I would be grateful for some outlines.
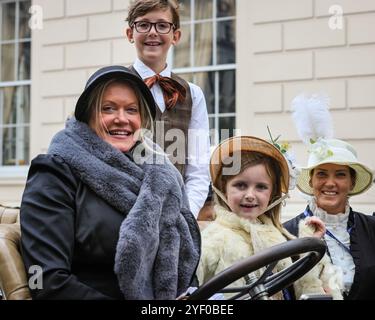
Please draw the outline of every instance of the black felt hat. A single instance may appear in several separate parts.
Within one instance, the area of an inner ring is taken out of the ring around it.
[[[76,105],[75,110],[75,118],[80,121],[88,123],[90,116],[88,109],[88,100],[91,93],[98,85],[110,79],[114,78],[119,79],[130,80],[136,84],[146,101],[153,119],[155,118],[156,110],[156,105],[153,97],[151,92],[147,86],[139,76],[134,74],[127,68],[123,66],[108,66],[100,69],[95,72],[88,80],[86,84],[85,89],[79,98]]]

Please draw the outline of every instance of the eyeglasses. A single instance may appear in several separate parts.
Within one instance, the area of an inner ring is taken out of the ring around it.
[[[162,22],[164,21],[154,23],[146,21],[138,21],[133,23],[133,25],[138,33],[145,33],[150,32],[151,28],[155,25],[155,30],[160,34],[165,34],[169,33],[173,26],[173,28],[175,28],[174,24],[169,22]]]

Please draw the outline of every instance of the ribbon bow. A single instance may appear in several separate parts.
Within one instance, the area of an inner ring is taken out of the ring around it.
[[[186,89],[182,85],[172,78],[160,76],[161,75],[157,74],[144,80],[145,84],[151,89],[151,88],[155,83],[159,83],[163,93],[164,101],[168,110],[172,109],[179,101],[181,103],[185,101],[186,95]]]
[[[311,144],[309,149],[309,153],[313,153],[318,159],[322,161],[325,160],[330,157],[333,156],[333,151],[329,149],[329,146],[327,142],[320,138],[319,137],[317,141],[311,140]]]

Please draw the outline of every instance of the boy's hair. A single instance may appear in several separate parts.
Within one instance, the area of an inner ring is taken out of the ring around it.
[[[172,22],[177,30],[180,28],[180,22],[179,5],[176,0],[135,0],[131,2],[129,7],[128,14],[126,21],[128,21],[129,26],[132,27],[137,17],[143,16],[149,12],[156,10],[165,10],[170,9],[172,14]]]
[[[263,164],[272,182],[272,192],[269,203],[270,204],[278,199],[282,196],[281,180],[282,172],[279,164],[276,160],[261,153],[257,152],[241,152],[241,165],[239,174],[248,168],[256,165]],[[275,205],[275,207],[264,213],[271,219],[276,228],[277,228],[285,235],[281,222],[280,218],[281,212],[281,204]],[[227,183],[236,176],[230,175],[222,175],[222,169],[217,181],[217,187],[220,191],[226,195],[226,189]],[[215,195],[215,201],[223,207],[227,207],[223,200]],[[232,155],[234,157],[240,155]]]

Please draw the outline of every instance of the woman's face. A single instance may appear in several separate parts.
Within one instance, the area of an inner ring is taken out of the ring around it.
[[[267,172],[264,164],[258,164],[247,168],[242,172],[227,182],[226,187],[226,195],[228,204],[232,212],[245,219],[253,220],[265,212],[265,210],[269,204],[272,193],[272,181]]]
[[[134,146],[137,140],[137,136],[135,134],[141,127],[141,122],[140,107],[138,99],[133,89],[129,85],[122,83],[112,83],[105,89],[103,96],[100,115],[101,123],[104,130],[103,134],[98,127],[101,124],[96,124],[95,116],[93,116],[90,122],[90,127],[107,142],[122,152],[127,152]]]
[[[349,192],[353,189],[354,183],[351,176],[349,167],[348,166],[333,164],[324,164],[315,168],[311,177],[310,184],[313,189],[314,195],[317,200],[317,206],[331,214],[344,213]]]

